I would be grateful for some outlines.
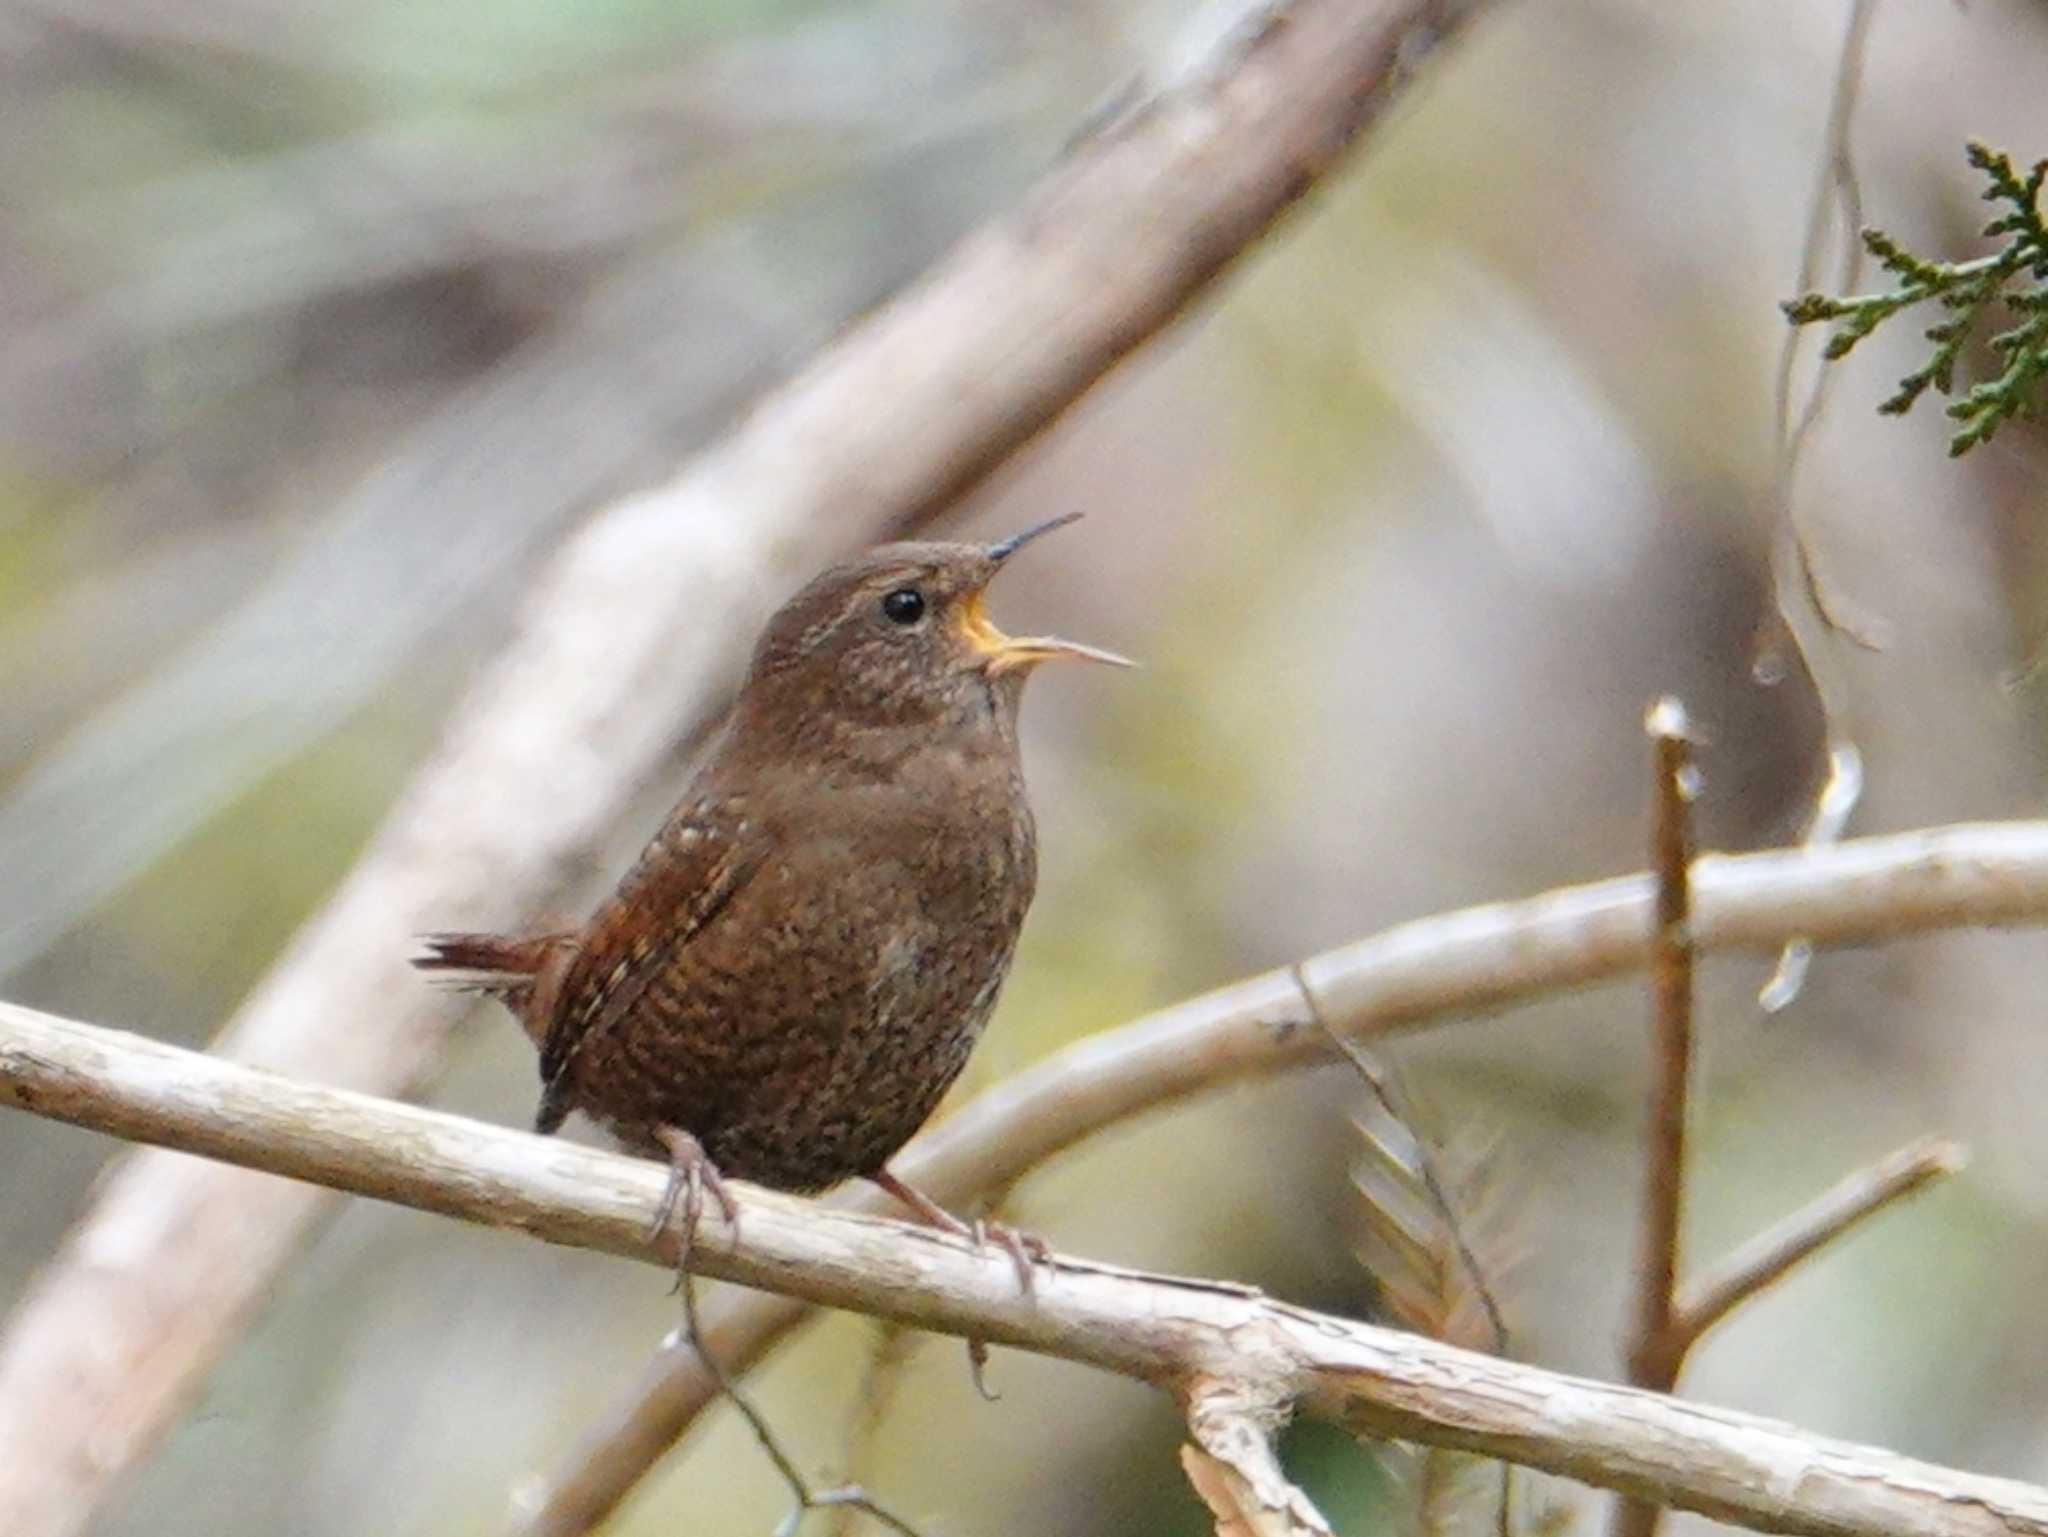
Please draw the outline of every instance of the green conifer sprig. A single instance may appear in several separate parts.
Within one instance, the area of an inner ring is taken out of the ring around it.
[[[1972,140],[1967,151],[1970,164],[1987,178],[1983,198],[2007,210],[1985,227],[1984,237],[2002,242],[1996,253],[1955,264],[1917,257],[1879,229],[1867,228],[1860,233],[1865,249],[1898,283],[1876,294],[1836,297],[1811,292],[1780,305],[1792,325],[1835,324],[1821,354],[1827,362],[1838,361],[1896,313],[1929,300],[1937,300],[1948,315],[1923,333],[1935,347],[1926,364],[1906,375],[1877,409],[1886,414],[1905,414],[1929,388],[1953,396],[1958,357],[1973,335],[1992,324],[1987,315],[2000,302],[2016,323],[1987,338],[2002,367],[1997,377],[1976,384],[1946,406],[1946,414],[1960,424],[1949,440],[1950,453],[1957,456],[1989,440],[2004,421],[2040,412],[2043,380],[2048,378],[2048,230],[2040,210],[2040,195],[2048,173],[2048,159],[2036,164],[2022,177],[2006,154]]]

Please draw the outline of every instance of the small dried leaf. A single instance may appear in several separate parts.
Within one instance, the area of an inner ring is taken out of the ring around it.
[[[1502,1348],[1486,1289],[1511,1272],[1524,1247],[1514,1237],[1514,1213],[1505,1210],[1505,1182],[1495,1169],[1496,1140],[1465,1138],[1437,1152],[1443,1200],[1440,1204],[1429,1188],[1423,1161],[1427,1156],[1414,1130],[1382,1112],[1355,1121],[1361,1148],[1351,1176],[1359,1198],[1355,1253],[1379,1286],[1382,1303],[1396,1322],[1431,1337],[1486,1352]]]

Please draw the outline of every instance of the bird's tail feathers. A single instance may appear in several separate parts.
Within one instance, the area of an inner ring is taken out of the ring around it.
[[[444,932],[422,936],[426,952],[411,959],[414,966],[427,971],[468,971],[505,979],[531,978],[537,975],[556,942],[564,936],[518,937],[484,933]]]
[[[454,989],[487,994],[500,1000],[537,1041],[545,1031],[548,1020],[534,1017],[530,1004],[542,973],[565,959],[564,947],[573,943],[573,936],[565,932],[523,937],[483,933],[445,932],[422,936],[425,952],[412,958],[412,965],[423,971],[469,973],[441,980]],[[553,972],[555,986],[559,984],[560,971]]]

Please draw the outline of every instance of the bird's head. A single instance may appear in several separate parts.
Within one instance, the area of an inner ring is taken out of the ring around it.
[[[805,718],[807,726],[909,726],[952,719],[1013,719],[1024,681],[1041,662],[1068,659],[1132,666],[1115,653],[1049,636],[1011,637],[999,630],[985,613],[984,592],[1008,559],[1027,542],[1078,519],[1070,513],[993,544],[910,542],[880,546],[823,572],[773,614],[758,643],[742,699],[747,706]]]

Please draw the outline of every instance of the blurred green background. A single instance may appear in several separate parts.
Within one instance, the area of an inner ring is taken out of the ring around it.
[[[1180,4],[327,0],[8,0],[0,15],[0,989],[23,1002],[184,1042],[204,1041],[353,858],[564,531],[609,497],[660,479],[758,389],[1031,182],[1085,114],[1187,19]],[[1074,506],[1091,520],[1005,577],[996,612],[1142,656],[1143,674],[1046,677],[1026,711],[1044,879],[1022,954],[968,1089],[1141,1010],[1427,911],[1638,867],[1646,840],[1645,701],[1676,691],[1705,730],[1705,841],[1746,848],[1788,836],[1812,786],[1818,725],[1800,689],[1753,684],[1749,647],[1768,606],[1772,376],[1844,14],[1838,6],[1532,0],[1486,20],[1326,189],[1196,310],[957,512],[954,527],[992,533]],[[1696,1356],[1689,1393],[1979,1470],[2048,1478],[2046,940],[2024,934],[1938,936],[1821,960],[1795,1010],[1764,1020],[1750,960],[1706,968],[1692,1253],[1702,1261],[1847,1171],[1927,1129],[1968,1143],[1971,1171],[1780,1286]],[[628,1386],[677,1313],[663,1279],[644,1269],[359,1203],[344,1210],[104,1529],[111,1534],[452,1534],[498,1530],[510,1490]],[[1801,504],[1837,583],[1888,621],[1890,648],[1841,658],[1871,780],[1859,831],[2039,810],[2039,687],[2018,681],[2042,636],[2048,443],[2028,424],[1952,465],[1937,411],[1881,422],[1870,409],[1916,354],[1901,326],[1858,351],[1806,467]],[[1506,1291],[1523,1356],[1613,1376],[1637,1182],[1644,999],[1616,986],[1417,1036],[1396,1053],[1448,1126],[1497,1135],[1527,1257]],[[1248,1279],[1325,1309],[1367,1311],[1373,1284],[1352,1256],[1355,1083],[1329,1071],[1235,1092],[1103,1136],[1022,1187],[1014,1216],[1081,1254]],[[1000,1404],[976,1401],[953,1346],[919,1348],[867,1475],[887,1501],[953,1537],[1207,1530],[1175,1464],[1172,1408],[1146,1390],[1068,1366],[999,1354]],[[1980,220],[1962,138],[2048,155],[2048,7],[1987,0],[1880,13],[1856,139],[1866,214],[1926,253],[1962,253]],[[20,1294],[112,1149],[97,1137],[14,1116],[0,1121],[0,1302]],[[783,1506],[772,1472],[721,1415],[616,1523],[619,1533],[767,1530]],[[762,1396],[807,1466],[836,1463],[872,1329],[833,1318],[775,1358]],[[434,1099],[519,1125],[533,1102],[531,1050],[499,1015],[477,1015]],[[1399,1528],[1383,1467],[1325,1432],[1290,1437],[1292,1465],[1345,1531]],[[662,783],[617,830],[623,862],[676,788]],[[1599,1502],[1567,1490],[1580,1530]]]

